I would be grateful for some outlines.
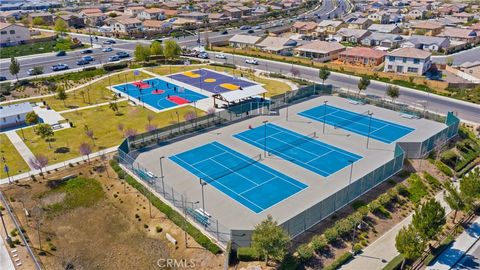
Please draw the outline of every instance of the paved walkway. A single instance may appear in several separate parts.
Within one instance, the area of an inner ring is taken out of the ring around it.
[[[0,269],[5,270],[15,270],[15,268],[10,256],[8,250],[5,245],[6,245],[5,241],[2,236],[1,238],[0,236]]]
[[[16,132],[17,131],[11,130],[13,131],[9,131],[5,132],[5,133],[18,152],[26,162],[31,169],[33,169],[29,163],[29,159],[34,158],[34,155],[27,146],[22,139]]]
[[[453,243],[450,247],[441,254],[438,257],[431,266],[426,268],[426,270],[448,270],[458,263],[459,261],[470,249],[473,246],[479,241],[480,237],[480,217],[475,220],[475,221],[472,225],[463,232]],[[470,268],[468,269],[478,269],[479,266]]]
[[[399,254],[395,246],[395,237],[401,229],[411,223],[413,215],[413,213],[407,217],[363,250],[362,254],[356,255],[354,259],[340,268],[343,270],[353,270],[366,269],[371,270],[382,269],[385,265]],[[440,202],[441,205],[445,207],[445,212],[448,213],[452,211],[443,198],[443,191],[435,196],[435,199]]]
[[[43,171],[47,171],[51,170],[58,169],[68,166],[69,163],[74,163],[83,161],[85,159],[84,155],[79,157],[75,158],[58,163],[51,165],[48,166],[43,169]],[[13,181],[21,180],[27,178],[31,175],[38,174],[40,173],[40,170],[36,170],[32,169],[31,171],[13,176],[10,177],[10,180]],[[118,146],[113,146],[115,147],[108,148],[98,152],[92,153],[89,158],[94,158],[102,155],[103,154],[111,153],[117,151]],[[0,179],[0,185],[9,183],[7,178],[3,178],[5,179]],[[0,269],[3,270],[1,267]]]

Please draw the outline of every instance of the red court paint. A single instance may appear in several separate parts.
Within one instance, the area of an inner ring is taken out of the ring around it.
[[[142,89],[149,88],[150,86],[149,84],[141,81],[137,81],[139,82],[133,82],[132,84],[137,87]]]
[[[168,100],[175,103],[179,105],[189,103],[190,101],[181,97],[177,96],[171,96],[167,98],[169,99]]]
[[[162,90],[154,90],[150,93],[155,94],[162,94],[166,91]]]

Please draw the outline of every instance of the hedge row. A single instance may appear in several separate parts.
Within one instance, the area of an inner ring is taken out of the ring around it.
[[[258,261],[262,259],[260,255],[254,249],[250,247],[239,247],[237,250],[237,256],[238,260],[243,261]]]
[[[118,62],[120,63],[115,63],[105,64],[103,67],[105,71],[112,71],[122,69],[127,67],[128,66],[126,62]]]
[[[163,202],[146,188],[132,177],[125,172],[121,168],[116,160],[112,159],[110,162],[111,167],[115,170],[119,178],[124,179],[128,184],[136,189],[146,197],[151,203],[154,206],[162,212],[174,223],[181,228],[184,228],[186,224],[186,231],[190,236],[194,238],[196,242],[214,254],[218,254],[223,251],[206,236],[199,231],[198,229],[188,222],[185,221],[184,217],[177,212],[169,206]]]
[[[453,171],[445,164],[441,161],[439,161],[439,160],[435,162],[435,166],[442,172],[446,175],[450,177],[453,177]]]
[[[345,253],[329,265],[325,267],[324,266],[324,270],[335,270],[339,268],[343,265],[349,261],[353,258],[353,254],[349,252],[348,252],[346,253]]]

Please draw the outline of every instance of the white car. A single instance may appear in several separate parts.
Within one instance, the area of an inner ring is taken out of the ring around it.
[[[222,59],[226,59],[227,58],[225,54],[221,53],[222,54],[217,54],[216,53],[215,58]]]
[[[103,52],[109,52],[113,51],[113,48],[109,47],[105,47],[107,48],[103,48],[102,51]]]
[[[247,59],[246,58],[245,63],[254,65],[258,65],[258,61],[256,59],[250,58],[252,59]]]

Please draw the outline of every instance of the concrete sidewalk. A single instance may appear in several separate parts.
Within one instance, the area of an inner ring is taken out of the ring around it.
[[[426,268],[426,270],[448,270],[455,266],[455,265],[470,249],[473,246],[479,241],[480,237],[480,218],[477,218],[474,223],[463,232],[453,243],[449,248],[439,255],[432,265]]]
[[[0,237],[0,269],[5,270],[15,270],[15,268],[10,256],[8,250],[5,245],[6,244],[4,239],[2,238],[4,237]]]
[[[343,265],[340,269],[345,270],[353,270],[366,269],[370,270],[381,269],[399,254],[395,246],[395,238],[401,228],[408,226],[411,222],[414,214],[412,213],[375,241],[365,248],[361,254],[357,255],[347,264]],[[435,196],[435,198],[445,209],[446,214],[452,211],[451,210],[444,200],[443,191]]]
[[[6,137],[7,136],[18,152],[26,162],[30,168],[31,169],[35,169],[30,166],[29,160],[34,157],[34,155],[18,134],[13,130],[14,131],[9,131],[5,132]]]

